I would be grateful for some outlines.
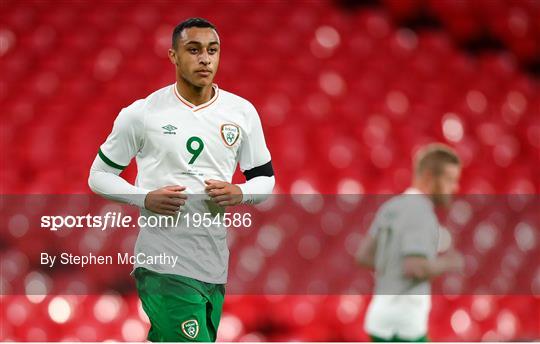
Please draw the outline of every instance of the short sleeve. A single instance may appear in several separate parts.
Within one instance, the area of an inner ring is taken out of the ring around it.
[[[244,172],[263,165],[271,161],[271,156],[266,144],[261,122],[258,113],[253,105],[249,104],[246,110],[247,123],[239,152],[239,162],[241,171]]]
[[[423,256],[427,258],[431,258],[436,254],[438,243],[438,222],[433,212],[427,209],[418,208],[416,209],[410,209],[407,213],[402,225],[404,226],[401,230],[402,235],[401,246],[401,251],[403,256]],[[413,204],[411,208],[416,208]]]
[[[105,142],[101,145],[98,153],[101,159],[110,166],[122,170],[128,166],[131,160],[138,152],[142,148],[143,142],[144,127],[143,114],[143,101],[139,100],[128,107],[121,110],[114,123],[112,131],[107,138]]]

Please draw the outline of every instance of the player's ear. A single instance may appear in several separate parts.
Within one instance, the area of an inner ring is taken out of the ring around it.
[[[168,56],[170,60],[171,63],[175,65],[179,65],[178,64],[176,53],[174,49],[169,49],[168,52]]]

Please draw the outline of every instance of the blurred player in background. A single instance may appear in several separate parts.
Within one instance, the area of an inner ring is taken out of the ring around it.
[[[168,55],[176,70],[176,83],[165,87],[123,109],[116,119],[111,133],[101,147],[90,171],[89,184],[93,191],[115,200],[140,206],[142,215],[156,214],[178,216],[179,209],[215,214],[212,209],[244,203],[253,204],[263,200],[273,191],[274,179],[270,153],[266,145],[260,120],[256,110],[252,104],[243,98],[219,89],[212,81],[218,69],[220,53],[220,39],[214,25],[202,18],[191,18],[178,25],[174,30]],[[177,265],[150,263],[146,264],[136,263],[134,273],[143,307],[152,324],[147,338],[151,341],[215,341],[223,304],[229,254],[224,226],[216,225],[196,230],[182,227],[182,223],[176,228],[141,228],[134,253],[158,257],[161,253],[179,257]],[[133,186],[118,175],[136,156],[138,171],[137,182]],[[246,178],[245,184],[230,184],[238,163]],[[207,195],[198,200],[196,195]]]
[[[357,259],[360,264],[375,270],[375,293],[367,311],[364,328],[373,341],[427,341],[429,312],[431,307],[431,291],[430,280],[446,272],[461,271],[463,267],[463,260],[460,254],[452,250],[438,256],[440,228],[434,208],[438,206],[447,206],[457,189],[461,171],[460,161],[456,153],[450,148],[441,144],[432,144],[422,148],[415,159],[413,184],[404,194],[394,197],[383,204],[378,211],[366,237],[359,249]]]

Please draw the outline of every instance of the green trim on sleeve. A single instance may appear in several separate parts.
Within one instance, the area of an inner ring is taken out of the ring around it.
[[[99,157],[108,165],[112,167],[118,169],[123,170],[128,166],[124,166],[117,164],[109,159],[107,156],[105,156],[103,152],[99,148],[98,153]]]
[[[427,258],[427,254],[421,253],[406,253],[402,255],[405,257],[414,257],[423,258]]]
[[[397,335],[395,335],[391,338],[386,339],[384,338],[373,335],[369,335],[372,342],[429,342],[427,335],[425,335],[421,337],[413,339],[406,339],[401,337]]]

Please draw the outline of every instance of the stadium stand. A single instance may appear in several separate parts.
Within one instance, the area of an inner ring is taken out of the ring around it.
[[[457,148],[465,163],[461,194],[539,194],[540,188],[540,83],[526,68],[540,58],[540,5],[534,1],[419,1],[389,0],[370,7],[345,7],[335,2],[266,2],[255,5],[248,2],[187,2],[179,6],[172,2],[75,1],[71,2],[3,0],[1,5],[0,46],[1,90],[0,95],[2,168],[0,172],[2,194],[90,194],[86,182],[90,165],[121,108],[174,80],[173,70],[166,58],[173,26],[191,15],[205,17],[217,24],[223,44],[220,70],[216,79],[220,87],[250,99],[260,113],[276,173],[278,193],[351,193],[384,194],[402,192],[410,180],[410,156],[418,146],[435,140],[446,142]],[[148,324],[126,270],[108,269],[90,274],[97,284],[116,279],[126,293],[69,295],[70,271],[59,271],[50,281],[40,273],[36,259],[26,254],[40,249],[84,251],[96,243],[87,237],[88,247],[44,233],[36,240],[26,240],[32,219],[13,211],[19,205],[0,203],[2,233],[0,248],[3,288],[8,288],[11,280],[31,278],[65,288],[65,295],[11,295],[9,290],[2,290],[0,317],[0,340],[39,341],[144,340]],[[226,302],[218,340],[233,341],[355,341],[368,339],[361,326],[369,295],[229,295]],[[435,295],[430,337],[434,341],[540,339],[540,298],[526,295],[485,295],[451,296]],[[462,228],[473,233],[459,245],[468,255],[493,259],[506,256],[519,258],[513,267],[517,275],[534,276],[540,289],[540,270],[531,270],[529,262],[539,258],[540,239],[536,209],[531,204],[524,222],[482,225],[473,221]],[[351,258],[350,240],[358,240],[351,228],[335,236],[317,232],[310,240],[325,248],[324,255],[315,253],[310,263],[326,272]],[[282,244],[259,268],[255,277],[262,281],[287,263],[287,257],[302,254],[297,244]],[[253,236],[235,238],[231,245],[231,276],[236,276],[244,254],[263,249]],[[443,26],[437,29],[417,29],[402,25],[426,8]],[[484,38],[487,33],[502,43],[502,50],[464,51],[461,43]],[[104,253],[132,246],[134,237],[118,236],[99,244]],[[25,196],[34,212],[54,212],[60,205],[53,202],[42,204],[32,196]],[[497,238],[488,249],[474,241],[475,235]],[[304,234],[300,228],[288,238],[291,243],[300,242]],[[323,275],[332,283],[349,284],[336,274]],[[297,277],[303,271],[287,266],[288,279]],[[486,280],[496,281],[498,268],[486,271]],[[123,175],[132,182],[137,171],[132,165]],[[356,278],[370,277],[353,269],[348,273]],[[90,211],[92,206],[81,204],[78,211]],[[481,210],[482,204],[468,203],[464,205]]]

